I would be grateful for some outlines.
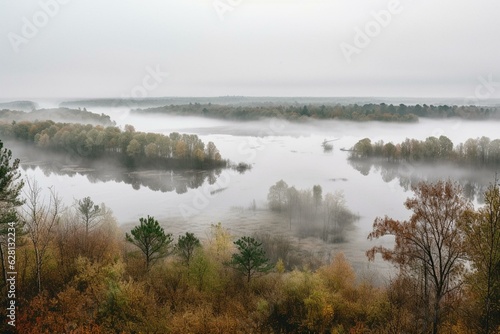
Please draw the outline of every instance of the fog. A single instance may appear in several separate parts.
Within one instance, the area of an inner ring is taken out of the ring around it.
[[[472,137],[488,136],[495,139],[498,135],[498,123],[486,121],[468,121],[460,119],[446,119],[435,120],[420,118],[418,123],[360,122],[328,120],[311,120],[300,122],[290,122],[285,120],[237,121],[225,120],[187,116],[187,117],[171,115],[143,114],[139,111],[131,112],[128,107],[116,108],[95,107],[89,110],[99,114],[103,113],[108,115],[120,126],[127,124],[132,124],[136,130],[167,133],[176,131],[182,133],[194,133],[200,135],[221,135],[262,137],[267,136],[290,136],[295,137],[317,135],[346,139],[341,143],[350,148],[358,139],[369,137],[373,142],[378,140],[399,142],[407,138],[424,139],[430,136],[446,135],[456,144]]]
[[[356,29],[364,29],[374,18],[372,13],[389,9],[387,1],[365,1],[361,2],[310,0],[264,1],[255,0],[233,1],[234,6],[222,19],[213,6],[213,1],[185,1],[179,0],[142,2],[136,0],[119,3],[90,0],[62,5],[29,35],[22,32],[28,24],[36,24],[35,18],[45,11],[38,1],[3,1],[0,13],[1,54],[0,81],[3,97],[9,98],[58,96],[83,97],[130,95],[133,88],[142,82],[148,68],[159,67],[164,75],[149,96],[215,96],[220,95],[329,96],[336,94],[347,96],[472,96],[478,76],[498,75],[497,61],[500,47],[489,38],[498,28],[495,15],[499,10],[499,2],[491,0],[481,2],[481,6],[462,0],[401,2],[400,8],[369,42],[369,46],[356,44]],[[360,48],[358,52],[348,59],[340,46],[344,43]]]
[[[104,203],[112,210],[121,226],[136,224],[139,218],[150,215],[158,219],[168,231],[175,233],[191,231],[204,235],[211,223],[221,222],[235,234],[246,234],[264,231],[288,235],[304,247],[327,257],[335,250],[344,251],[358,269],[368,266],[364,253],[372,244],[365,239],[376,217],[387,215],[397,219],[407,219],[409,214],[402,204],[411,194],[411,185],[421,180],[449,177],[460,182],[477,205],[481,201],[480,193],[494,177],[494,170],[471,171],[453,166],[397,166],[375,162],[355,164],[348,160],[348,154],[339,148],[350,148],[360,139],[367,137],[374,141],[380,140],[400,142],[407,137],[421,139],[431,136],[446,135],[456,144],[472,137],[488,136],[492,139],[498,137],[498,124],[494,122],[476,122],[457,120],[434,120],[422,119],[417,123],[408,124],[375,122],[311,121],[296,123],[279,120],[239,122],[191,117],[165,116],[145,116],[131,112],[126,108],[93,108],[93,112],[109,114],[118,125],[133,124],[136,130],[156,132],[167,134],[174,131],[196,134],[206,143],[213,140],[225,159],[252,164],[252,169],[243,174],[230,169],[208,173],[151,171],[133,172],[97,165],[84,169],[75,162],[63,157],[60,163],[45,163],[38,161],[24,162],[23,173],[29,177],[35,177],[42,187],[53,186],[68,206],[88,195],[97,203]],[[282,179],[298,189],[310,189],[315,185],[321,185],[324,193],[342,193],[346,207],[360,219],[354,222],[341,243],[328,244],[318,238],[302,237],[289,231],[287,218],[268,209],[267,196],[270,187]],[[333,140],[333,151],[325,152],[321,144],[325,140]],[[15,155],[24,156],[19,150]]]

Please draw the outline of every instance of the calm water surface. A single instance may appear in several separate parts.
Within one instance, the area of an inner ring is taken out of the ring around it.
[[[102,202],[112,209],[119,223],[123,225],[136,223],[140,217],[151,215],[160,220],[167,230],[171,227],[177,233],[194,230],[204,233],[210,224],[220,221],[237,234],[262,229],[272,220],[275,226],[280,225],[280,217],[273,217],[265,212],[267,194],[270,187],[280,179],[299,189],[310,189],[317,184],[322,185],[323,193],[340,191],[344,194],[347,206],[361,217],[343,244],[330,246],[337,250],[343,250],[359,268],[367,265],[364,251],[372,245],[366,239],[375,217],[387,215],[397,219],[407,219],[410,213],[403,207],[403,201],[412,194],[400,186],[397,175],[382,178],[385,169],[371,167],[368,175],[364,175],[350,165],[346,155],[340,148],[350,148],[360,139],[368,137],[374,141],[380,140],[398,142],[408,137],[422,139],[431,136],[446,135],[455,143],[474,137],[486,136],[499,138],[498,122],[478,122],[421,120],[418,124],[399,124],[372,122],[358,123],[339,121],[310,122],[302,124],[271,120],[239,123],[235,122],[191,117],[151,116],[146,117],[130,113],[125,109],[94,108],[94,112],[109,114],[120,125],[133,124],[137,131],[147,131],[167,134],[174,131],[196,134],[205,142],[213,141],[219,149],[223,157],[236,162],[244,161],[252,164],[253,168],[243,174],[228,170],[222,171],[219,176],[213,175],[193,184],[193,176],[152,172],[137,177],[147,182],[127,182],[101,178],[83,173],[63,174],[37,168],[26,168],[25,174],[36,178],[43,187],[53,186],[68,206],[76,200],[89,195],[97,204]],[[333,152],[324,152],[321,143],[325,140],[335,140]],[[166,181],[169,185],[167,191],[146,185]],[[436,168],[425,172],[433,174],[452,175],[448,170],[440,170]],[[256,212],[249,209],[254,200],[257,206]],[[484,171],[484,177],[492,180],[494,176]],[[283,220],[283,230],[288,224]]]

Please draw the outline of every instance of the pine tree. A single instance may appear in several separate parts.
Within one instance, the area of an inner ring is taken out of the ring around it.
[[[248,283],[252,277],[259,273],[266,273],[273,267],[269,262],[261,243],[251,237],[243,237],[234,242],[239,252],[232,255],[232,258],[229,265],[246,276]]]
[[[186,232],[185,236],[178,236],[178,242],[176,246],[176,250],[179,255],[183,259],[187,266],[189,266],[191,260],[193,255],[196,248],[201,247],[200,240],[192,233]]]
[[[157,220],[148,215],[147,218],[140,218],[140,225],[135,227],[131,231],[131,235],[126,232],[126,240],[137,246],[145,256],[146,264],[146,269],[149,269],[150,265],[157,259],[167,256],[169,252],[169,247],[173,240],[172,234],[166,234],[163,228],[159,224]]]
[[[3,283],[5,284],[7,278],[5,264],[6,259],[7,235],[14,231],[18,237],[22,228],[15,208],[24,203],[20,196],[24,182],[19,179],[21,175],[18,170],[19,166],[19,159],[13,159],[11,150],[5,149],[3,143],[0,139],[0,256],[2,260],[2,266],[1,264]]]

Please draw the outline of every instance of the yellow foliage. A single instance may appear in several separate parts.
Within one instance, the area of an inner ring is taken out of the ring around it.
[[[286,268],[285,267],[283,260],[280,258],[279,258],[275,266],[277,272],[280,274],[284,273]]]
[[[405,284],[393,284],[386,289],[376,287],[368,282],[356,283],[356,276],[352,267],[342,253],[337,254],[332,262],[315,271],[301,270],[286,272],[283,260],[277,260],[276,272],[246,285],[239,284],[232,271],[224,265],[234,250],[231,234],[219,223],[211,226],[208,243],[197,249],[188,268],[173,257],[153,267],[149,272],[130,277],[135,262],[129,253],[126,268],[112,222],[97,229],[104,235],[95,237],[90,257],[78,256],[77,250],[69,254],[60,252],[77,243],[77,234],[62,234],[73,238],[60,240],[69,242],[60,248],[56,241],[47,252],[45,267],[47,279],[52,279],[54,287],[35,297],[23,296],[23,305],[19,308],[18,329],[23,333],[209,333],[329,333],[350,334],[410,332],[415,329],[416,316],[412,311],[413,297]],[[453,310],[454,316],[448,316],[439,328],[442,333],[472,334],[470,318],[462,319],[459,312]],[[30,276],[22,274],[23,269],[29,274],[33,266],[33,249],[30,245],[19,248],[20,291],[30,289]],[[459,305],[470,312],[478,296],[457,294],[457,299],[445,301],[451,305]],[[67,274],[66,280],[55,279],[62,267]],[[112,240],[106,245],[106,235]]]
[[[223,228],[220,222],[216,224],[212,224],[210,228],[210,232],[208,242],[208,253],[215,258],[218,262],[222,263],[230,260],[234,247],[231,235],[227,229]]]
[[[219,290],[224,284],[224,280],[220,274],[220,270],[223,270],[221,263],[216,262],[214,258],[210,256],[212,254],[208,254],[202,249],[198,249],[195,253],[189,268],[189,283],[200,291],[213,292]]]
[[[305,321],[306,326],[309,330],[317,332],[324,332],[325,330],[333,319],[334,312],[333,307],[329,302],[329,299],[326,291],[314,290],[308,297],[304,299],[304,304],[306,308],[307,313]]]
[[[197,334],[242,333],[248,333],[248,326],[245,322],[243,317],[227,313],[219,314],[214,314],[209,304],[201,304],[182,313],[176,313],[170,322],[170,333],[175,334],[183,334],[188,333]]]
[[[343,253],[338,253],[330,264],[326,266],[319,268],[317,272],[319,276],[323,281],[330,291],[334,292],[344,290],[351,289],[354,287],[355,279],[356,279],[354,271],[352,267],[345,257]]]

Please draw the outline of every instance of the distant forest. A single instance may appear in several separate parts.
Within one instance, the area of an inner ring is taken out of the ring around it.
[[[6,109],[0,110],[0,121],[35,121],[50,120],[74,123],[82,123],[87,124],[87,123],[106,126],[113,126],[117,124],[111,120],[110,116],[103,114],[99,114],[90,112],[85,109],[54,108],[52,109],[40,109],[27,112]]]
[[[0,105],[0,109],[9,109],[13,110],[30,111],[34,110],[37,108],[37,104],[35,102],[29,101],[12,101],[8,102],[1,102]]]
[[[195,135],[180,134],[175,132],[167,136],[162,134],[138,132],[130,125],[126,125],[123,131],[113,126],[104,127],[99,125],[95,126],[89,124],[85,125],[76,123],[56,123],[52,121],[40,121],[36,122],[23,121],[8,123],[0,123],[0,138],[13,139],[26,143],[34,144],[38,148],[66,154],[73,160],[85,160],[89,162],[103,159],[110,162],[118,162],[127,167],[139,167],[173,169],[182,168],[208,169],[226,167],[228,162],[222,158],[214,143],[210,142],[206,145]]]
[[[365,138],[357,142],[352,149],[350,153],[350,159],[384,158],[390,161],[443,162],[452,162],[470,166],[500,166],[500,139],[491,140],[490,138],[484,136],[480,138],[471,138],[462,143],[455,145],[447,136],[441,136],[438,138],[431,136],[424,140],[406,139],[403,142],[396,144],[379,141],[373,144],[369,138]]]
[[[139,114],[164,114],[184,116],[197,116],[222,119],[243,120],[257,120],[263,118],[277,118],[298,121],[310,119],[333,119],[357,121],[410,122],[417,122],[420,117],[437,119],[456,118],[471,120],[500,119],[500,106],[473,106],[438,104],[418,104],[354,103],[348,103],[348,99],[340,99],[341,103],[332,103],[330,99],[299,98],[299,102],[287,101],[277,98],[273,99],[234,97],[222,97],[218,98],[154,98],[137,100],[133,99],[102,99],[61,102],[61,108],[35,110],[36,104],[29,101],[12,102],[0,104],[0,108],[9,108],[0,111],[0,120],[36,120],[55,119],[66,122],[79,122],[106,125],[114,125],[108,115],[90,113],[82,106],[91,107],[126,107]],[[27,113],[7,109],[31,111]],[[66,107],[77,108],[72,110]]]
[[[360,105],[356,104],[344,105],[276,105],[254,106],[250,107],[229,105],[191,103],[183,105],[172,105],[160,107],[133,110],[137,113],[149,113],[166,114],[186,116],[185,115],[238,120],[256,120],[262,118],[278,118],[290,120],[323,119],[334,119],[358,121],[410,122],[417,122],[420,117],[443,119],[444,118],[458,118],[474,120],[495,119],[500,119],[500,107],[462,106],[455,106],[442,105],[438,106],[428,105],[418,105],[369,104]]]

